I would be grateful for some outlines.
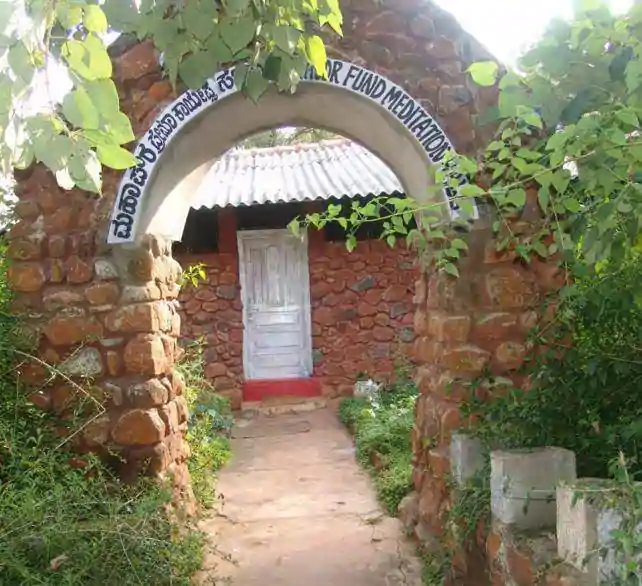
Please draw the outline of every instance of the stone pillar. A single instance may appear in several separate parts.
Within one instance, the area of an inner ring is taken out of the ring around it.
[[[422,523],[435,535],[442,535],[448,502],[447,477],[451,473],[449,446],[453,432],[467,423],[462,418],[458,404],[468,395],[470,381],[489,371],[494,377],[495,384],[477,391],[478,397],[490,399],[506,384],[521,386],[528,382],[520,371],[527,354],[526,334],[541,320],[546,293],[558,290],[563,282],[563,275],[556,264],[534,260],[527,266],[511,251],[497,252],[495,239],[487,224],[480,220],[467,237],[469,251],[459,264],[460,278],[455,278],[430,270],[424,272],[416,284],[414,301],[416,305],[414,358],[419,365],[417,379],[421,394],[416,404],[413,434],[414,466],[414,484],[419,497],[419,516]]]
[[[9,277],[16,294],[14,307],[21,312],[34,344],[34,358],[22,367],[23,380],[31,386],[33,402],[57,415],[59,435],[69,437],[69,445],[79,452],[97,452],[113,463],[125,480],[144,474],[171,478],[176,498],[192,504],[189,476],[185,461],[190,451],[184,439],[189,411],[183,393],[184,381],[174,368],[180,324],[176,306],[181,268],[171,256],[171,242],[147,235],[138,246],[105,246],[106,218],[113,196],[96,197],[79,191],[65,192],[57,188],[54,176],[38,166],[26,177],[19,178],[17,213],[20,219],[9,234],[11,265]],[[105,177],[106,192],[114,194],[117,175]]]

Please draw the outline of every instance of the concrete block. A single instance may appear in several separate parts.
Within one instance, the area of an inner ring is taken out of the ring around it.
[[[581,479],[575,483],[557,487],[557,537],[559,557],[583,573],[587,585],[613,584],[617,573],[617,566],[615,553],[611,546],[613,541],[612,532],[618,529],[622,522],[622,516],[618,511],[605,503],[600,504],[599,491],[607,486],[605,479]],[[638,531],[642,530],[642,526],[638,526]]]
[[[494,518],[505,524],[524,529],[533,529],[549,527],[555,527],[557,518],[556,502],[556,489],[559,484],[574,482],[576,478],[575,454],[571,451],[555,447],[514,450],[500,450],[491,452],[491,511]]]
[[[484,466],[484,455],[481,441],[476,438],[464,434],[454,433],[451,440],[450,449],[451,472],[452,476],[458,487],[463,488],[469,480],[475,476]]]

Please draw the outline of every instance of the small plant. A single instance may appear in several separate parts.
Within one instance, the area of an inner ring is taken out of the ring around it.
[[[205,281],[207,279],[206,266],[203,262],[196,263],[198,264],[188,266],[188,268],[183,271],[179,283],[183,287],[186,283],[190,283],[193,287],[197,287],[201,281]]]
[[[416,387],[411,381],[404,377],[398,377],[396,382],[380,388],[374,393],[359,397],[349,397],[343,400],[339,407],[339,418],[354,434],[358,461],[371,472],[379,500],[389,514],[396,515],[399,503],[412,489],[412,454],[411,433],[413,425],[414,402],[418,394]]]
[[[4,271],[4,250],[0,250],[0,583],[9,586],[98,586],[119,585],[190,586],[193,574],[202,566],[206,537],[191,523],[166,514],[172,500],[170,488],[146,478],[131,485],[123,485],[109,467],[96,456],[73,454],[53,431],[61,422],[56,416],[31,404],[20,381],[19,366],[29,350],[20,336],[20,319],[10,315],[10,293]],[[91,392],[79,387],[84,399],[91,397]]]
[[[195,496],[200,505],[205,508],[211,508],[216,502],[216,472],[226,464],[231,455],[228,437],[234,422],[229,401],[217,394],[215,388],[204,376],[203,347],[198,342],[189,346],[177,366],[185,378],[186,384],[185,394],[190,410],[190,418],[187,439],[192,452],[188,464]]]

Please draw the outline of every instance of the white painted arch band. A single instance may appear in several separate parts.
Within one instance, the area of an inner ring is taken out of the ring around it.
[[[206,81],[201,88],[185,92],[161,112],[145,135],[138,143],[134,152],[139,161],[138,165],[125,171],[116,196],[110,220],[107,242],[111,244],[133,242],[137,236],[136,232],[150,180],[165,148],[179,135],[182,128],[195,118],[221,100],[238,92],[234,78],[234,67],[220,71]],[[418,142],[426,153],[429,163],[439,164],[447,152],[453,151],[452,144],[436,121],[423,107],[400,87],[384,77],[358,65],[335,59],[327,59],[327,78],[319,77],[311,66],[307,68],[302,81],[306,83],[324,83],[339,87],[367,98],[397,118]],[[444,192],[453,217],[457,215],[457,207],[454,202],[459,190],[448,187],[449,180],[454,178],[460,187],[467,182],[463,175],[452,173],[444,182]]]

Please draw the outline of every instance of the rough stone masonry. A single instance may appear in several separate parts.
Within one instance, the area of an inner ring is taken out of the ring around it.
[[[190,452],[184,440],[188,416],[183,393],[184,382],[174,369],[180,323],[176,305],[180,267],[170,256],[170,243],[150,235],[135,245],[106,246],[107,226],[120,175],[106,170],[102,197],[75,190],[66,193],[57,187],[54,176],[38,165],[18,175],[18,222],[10,232],[11,282],[16,293],[15,309],[23,313],[41,357],[84,385],[93,398],[86,414],[91,422],[72,441],[78,452],[118,453],[122,458],[121,471],[126,478],[144,472],[173,478],[177,500],[190,501],[189,477],[185,462]],[[496,254],[490,231],[481,226],[471,234],[471,256],[462,264],[460,280],[424,271],[415,286],[415,358],[421,365],[418,376],[422,395],[417,403],[414,434],[415,480],[421,521],[432,531],[440,534],[447,493],[444,477],[449,468],[447,447],[451,432],[463,423],[457,405],[457,384],[478,374],[485,368],[521,383],[515,372],[525,359],[525,332],[540,319],[543,295],[560,283],[555,268],[537,262],[526,269],[509,254]],[[475,127],[474,116],[494,100],[494,89],[474,88],[464,72],[472,61],[489,58],[487,52],[458,26],[452,17],[431,2],[418,0],[343,0],[344,38],[330,40],[330,55],[367,67],[400,85],[434,115],[458,151],[471,154],[485,141],[481,130]],[[152,124],[157,114],[176,97],[159,69],[157,56],[150,42],[136,44],[116,43],[112,52],[122,109],[131,117],[136,135],[141,136]],[[34,402],[57,413],[63,423],[79,399],[78,389],[60,377],[31,396]],[[41,384],[47,373],[38,362],[23,367],[24,380]],[[58,430],[61,436],[70,432],[62,423]]]

